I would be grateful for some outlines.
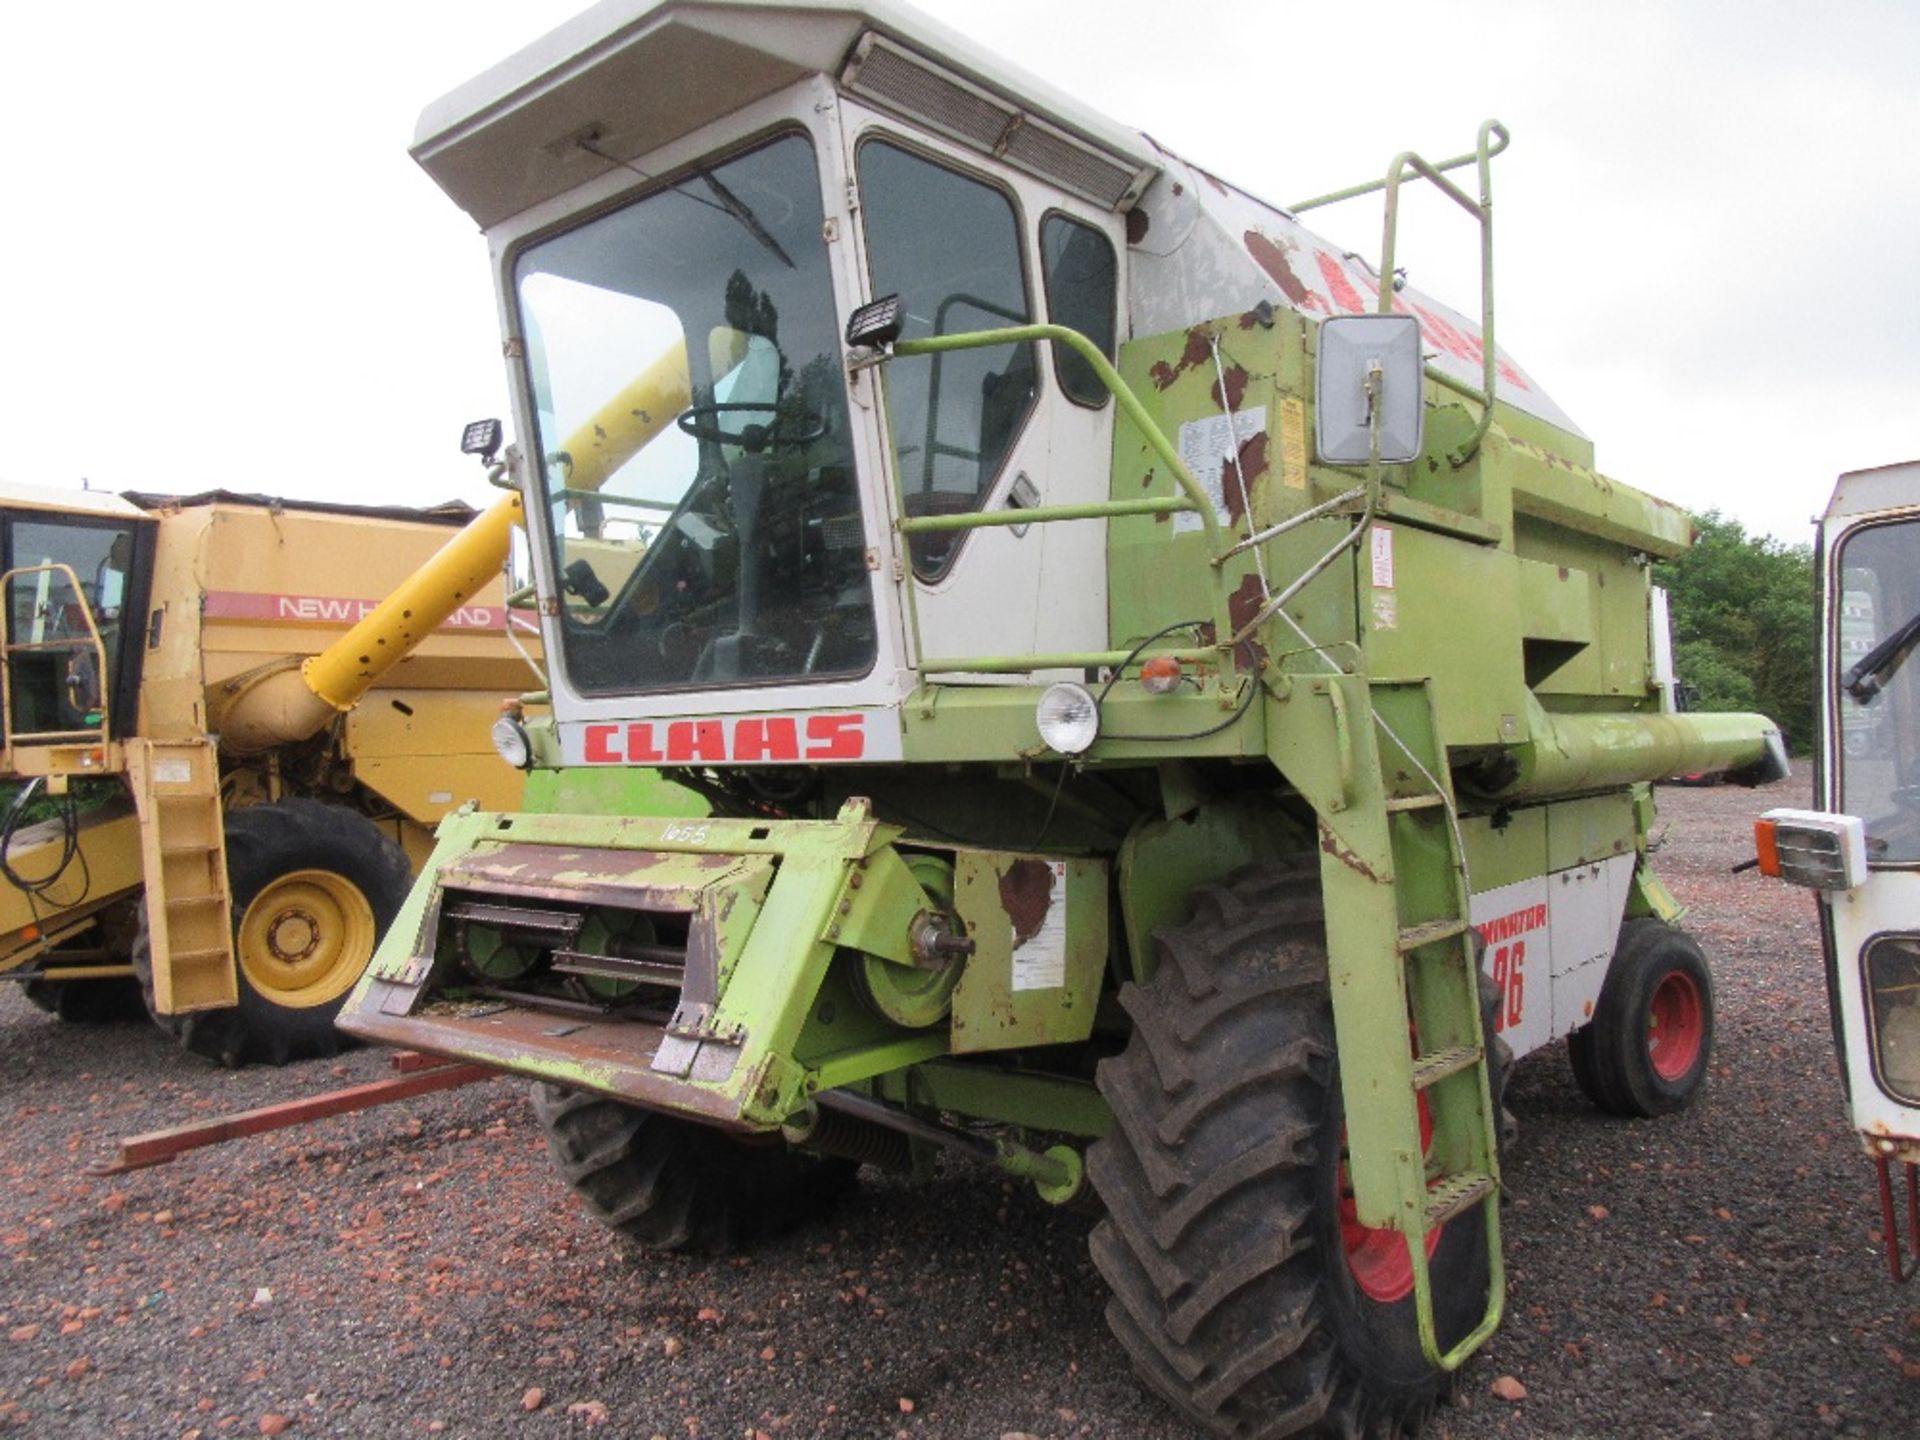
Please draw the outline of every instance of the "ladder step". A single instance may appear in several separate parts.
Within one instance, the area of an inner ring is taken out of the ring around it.
[[[219,893],[192,895],[166,895],[165,904],[170,908],[212,904],[225,906],[228,902],[228,896]]]
[[[188,964],[202,964],[216,961],[222,964],[230,963],[231,957],[229,951],[224,948],[173,950],[169,957],[169,963],[176,968]]]
[[[1428,1189],[1424,1210],[1426,1227],[1430,1231],[1450,1221],[1493,1193],[1497,1183],[1492,1177],[1482,1173],[1464,1172],[1443,1178]]]
[[[1462,1046],[1416,1055],[1413,1064],[1413,1082],[1416,1090],[1425,1089],[1452,1075],[1468,1069],[1480,1062],[1482,1052],[1479,1046]]]
[[[193,854],[213,854],[215,847],[203,844],[164,844],[160,847],[162,854],[167,856]]]
[[[1386,800],[1385,809],[1390,813],[1395,813],[1442,807],[1445,803],[1445,798],[1435,792],[1405,797],[1393,797]]]
[[[1402,955],[1427,945],[1461,935],[1469,928],[1467,920],[1459,918],[1453,918],[1433,921],[1400,930],[1397,948]]]

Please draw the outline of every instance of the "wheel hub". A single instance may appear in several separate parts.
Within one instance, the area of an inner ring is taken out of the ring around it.
[[[269,924],[267,941],[269,950],[275,959],[290,964],[298,963],[313,954],[321,942],[320,923],[312,913],[296,907],[288,907],[277,914]]]
[[[1338,1175],[1341,1239],[1350,1271],[1358,1288],[1369,1298],[1381,1304],[1394,1304],[1414,1290],[1413,1265],[1407,1239],[1399,1229],[1366,1227],[1359,1219],[1347,1165],[1343,1158]],[[1431,1148],[1433,1124],[1427,1095],[1418,1096],[1418,1111],[1423,1155]],[[1444,1226],[1426,1232],[1425,1251],[1430,1261],[1436,1250]],[[1343,1131],[1342,1148],[1344,1156],[1346,1139]]]
[[[1698,1060],[1705,1034],[1704,1007],[1699,990],[1691,976],[1675,969],[1665,976],[1655,990],[1648,1012],[1648,1053],[1653,1069],[1664,1080],[1677,1081],[1689,1074]]]
[[[276,1004],[299,1009],[326,1004],[338,999],[356,982],[376,948],[377,928],[371,904],[354,882],[331,870],[305,869],[278,876],[258,890],[238,921],[235,938],[241,967],[251,988]]]

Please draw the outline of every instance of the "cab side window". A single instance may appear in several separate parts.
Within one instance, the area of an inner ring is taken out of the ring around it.
[[[133,539],[132,529],[94,523],[66,523],[19,519],[6,526],[9,578],[5,600],[12,730],[20,735],[73,731],[98,725],[103,700],[113,694],[118,668],[122,612],[128,602]],[[101,675],[92,635],[98,630],[108,673]]]
[[[1040,230],[1043,279],[1050,321],[1084,333],[1110,361],[1114,355],[1117,267],[1113,246],[1101,231],[1057,212],[1043,219]],[[1062,391],[1075,403],[1094,408],[1105,406],[1110,393],[1086,358],[1067,346],[1054,346],[1056,373]]]
[[[904,339],[1025,325],[1030,319],[1016,211],[1006,193],[894,144],[872,139],[861,145],[857,162],[874,296],[898,294],[905,309]],[[981,507],[1036,401],[1037,379],[1034,346],[1011,344],[904,360],[887,368],[886,387],[905,512],[908,517],[969,513]],[[957,556],[964,530],[912,536],[915,575],[928,582],[944,576]]]

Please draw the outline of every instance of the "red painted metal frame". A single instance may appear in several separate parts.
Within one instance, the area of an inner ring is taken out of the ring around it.
[[[1883,1227],[1889,1268],[1895,1284],[1907,1283],[1920,1269],[1920,1166],[1910,1163],[1904,1165],[1906,1185],[1907,1230],[1908,1242],[1903,1242],[1897,1219],[1890,1159],[1880,1156],[1877,1160],[1878,1182],[1883,1215]],[[1910,1261],[1906,1253],[1906,1243],[1910,1243],[1914,1251]]]
[[[399,1074],[391,1078],[123,1139],[114,1162],[89,1170],[92,1174],[106,1176],[165,1163],[190,1150],[277,1130],[497,1077],[503,1072],[482,1065],[456,1064],[413,1053],[395,1054],[392,1065]]]

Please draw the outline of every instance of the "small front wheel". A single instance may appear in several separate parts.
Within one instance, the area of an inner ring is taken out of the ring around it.
[[[1704,1084],[1712,1055],[1714,1005],[1711,975],[1699,946],[1690,936],[1658,919],[1641,918],[1624,925],[1592,1022],[1567,1037],[1575,1079],[1597,1107],[1611,1115],[1650,1118],[1684,1109],[1693,1102]]]
[[[850,1161],[798,1153],[781,1144],[744,1141],[676,1116],[653,1112],[598,1094],[535,1081],[531,1103],[561,1173],[596,1220],[644,1249],[661,1252],[726,1253],[786,1232],[828,1212],[853,1183],[857,1167]]]

